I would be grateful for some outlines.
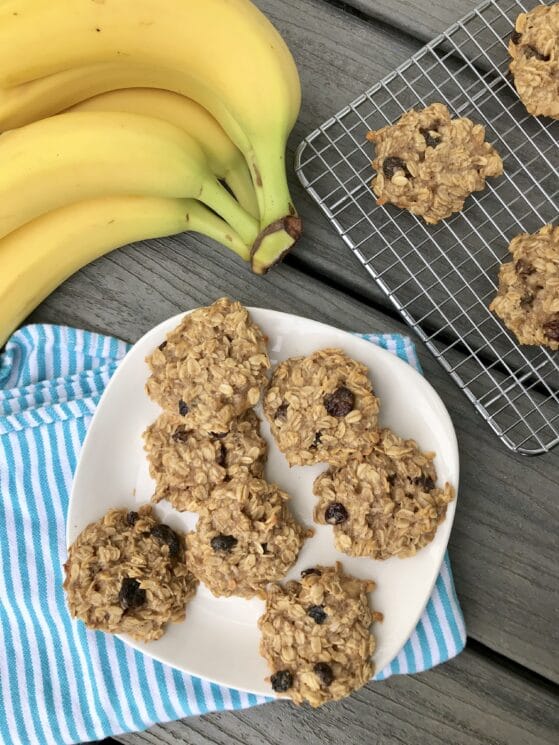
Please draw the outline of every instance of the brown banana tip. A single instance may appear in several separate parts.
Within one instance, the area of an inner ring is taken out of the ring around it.
[[[278,260],[281,260],[290,249],[299,239],[302,233],[302,219],[297,216],[289,215],[275,221],[267,226],[257,237],[251,249],[251,258],[255,255],[259,249],[264,239],[268,236],[280,231],[284,231],[293,239],[293,243],[287,250],[283,252]]]

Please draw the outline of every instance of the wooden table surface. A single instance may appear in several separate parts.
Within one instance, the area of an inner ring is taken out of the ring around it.
[[[559,451],[528,460],[507,451],[428,352],[417,344],[426,375],[445,401],[457,429],[462,465],[459,505],[449,546],[458,593],[464,609],[469,637],[467,649],[456,659],[432,671],[371,684],[344,701],[314,711],[285,702],[266,705],[244,712],[214,714],[154,728],[148,732],[118,738],[130,745],[144,743],[299,744],[368,742],[380,745],[447,744],[530,745],[557,742],[559,728],[558,539]],[[182,310],[205,304],[226,293],[246,304],[292,312],[355,331],[406,331],[384,296],[333,231],[291,174],[293,196],[306,224],[304,238],[283,265],[262,278],[254,276],[233,255],[209,241],[188,235],[128,247],[93,263],[69,280],[33,314],[32,320],[82,326],[133,341],[158,322]],[[280,0],[255,0],[285,36],[299,65],[305,101],[291,142],[290,155],[303,136],[403,61],[476,4],[475,0]]]

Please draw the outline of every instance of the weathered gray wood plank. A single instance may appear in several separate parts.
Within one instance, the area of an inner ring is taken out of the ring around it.
[[[459,506],[450,546],[458,589],[464,604],[470,634],[481,642],[552,679],[559,680],[559,662],[553,653],[558,641],[556,615],[558,583],[555,540],[559,528],[555,504],[559,486],[559,465],[556,453],[528,461],[505,451],[440,367],[423,348],[419,353],[428,377],[445,400],[458,432],[462,461],[462,476]],[[90,265],[67,282],[32,315],[34,319],[84,326],[133,340],[161,320],[187,308],[207,303],[222,294],[229,294],[242,302],[296,313],[354,331],[406,330],[404,326],[387,318],[384,314],[285,265],[262,278],[255,277],[230,253],[185,234],[177,238],[126,248]]]
[[[155,727],[148,732],[118,737],[120,741],[129,745],[203,745],[265,745],[316,745],[320,743],[336,745],[353,745],[360,742],[378,745],[534,745],[553,744],[559,724],[557,699],[552,690],[504,671],[498,664],[467,650],[459,658],[435,670],[413,677],[397,677],[385,682],[371,684],[346,700],[313,711],[305,707],[297,708],[286,702],[273,703],[239,713],[220,713]]]
[[[386,23],[424,41],[429,41],[437,35],[445,30],[473,9],[481,4],[480,0],[433,0],[427,3],[416,0],[344,0],[347,6],[354,8],[369,17]]]

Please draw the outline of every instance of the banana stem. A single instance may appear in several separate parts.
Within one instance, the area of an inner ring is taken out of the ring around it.
[[[248,167],[243,158],[238,165],[230,170],[226,175],[224,180],[240,204],[250,215],[259,220],[260,216],[257,197]]]
[[[246,245],[251,246],[256,239],[258,232],[258,224],[257,220],[244,210],[230,193],[216,180],[211,180],[207,179],[204,183],[198,199],[210,207],[218,214],[237,232],[241,239]]]
[[[277,152],[272,152],[255,142],[252,153],[248,161],[259,204],[261,232],[253,245],[251,256],[252,270],[258,274],[264,274],[288,253],[300,237],[302,230],[302,221],[298,216],[290,196],[285,165],[285,154],[279,142]]]

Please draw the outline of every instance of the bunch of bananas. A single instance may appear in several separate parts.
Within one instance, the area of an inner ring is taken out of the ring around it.
[[[237,252],[259,275],[281,259],[301,235],[301,222],[290,199],[285,170],[285,147],[300,108],[300,84],[294,60],[278,32],[249,0],[1,0],[0,7],[0,346],[29,312],[74,271],[106,252],[137,240],[197,230]]]

